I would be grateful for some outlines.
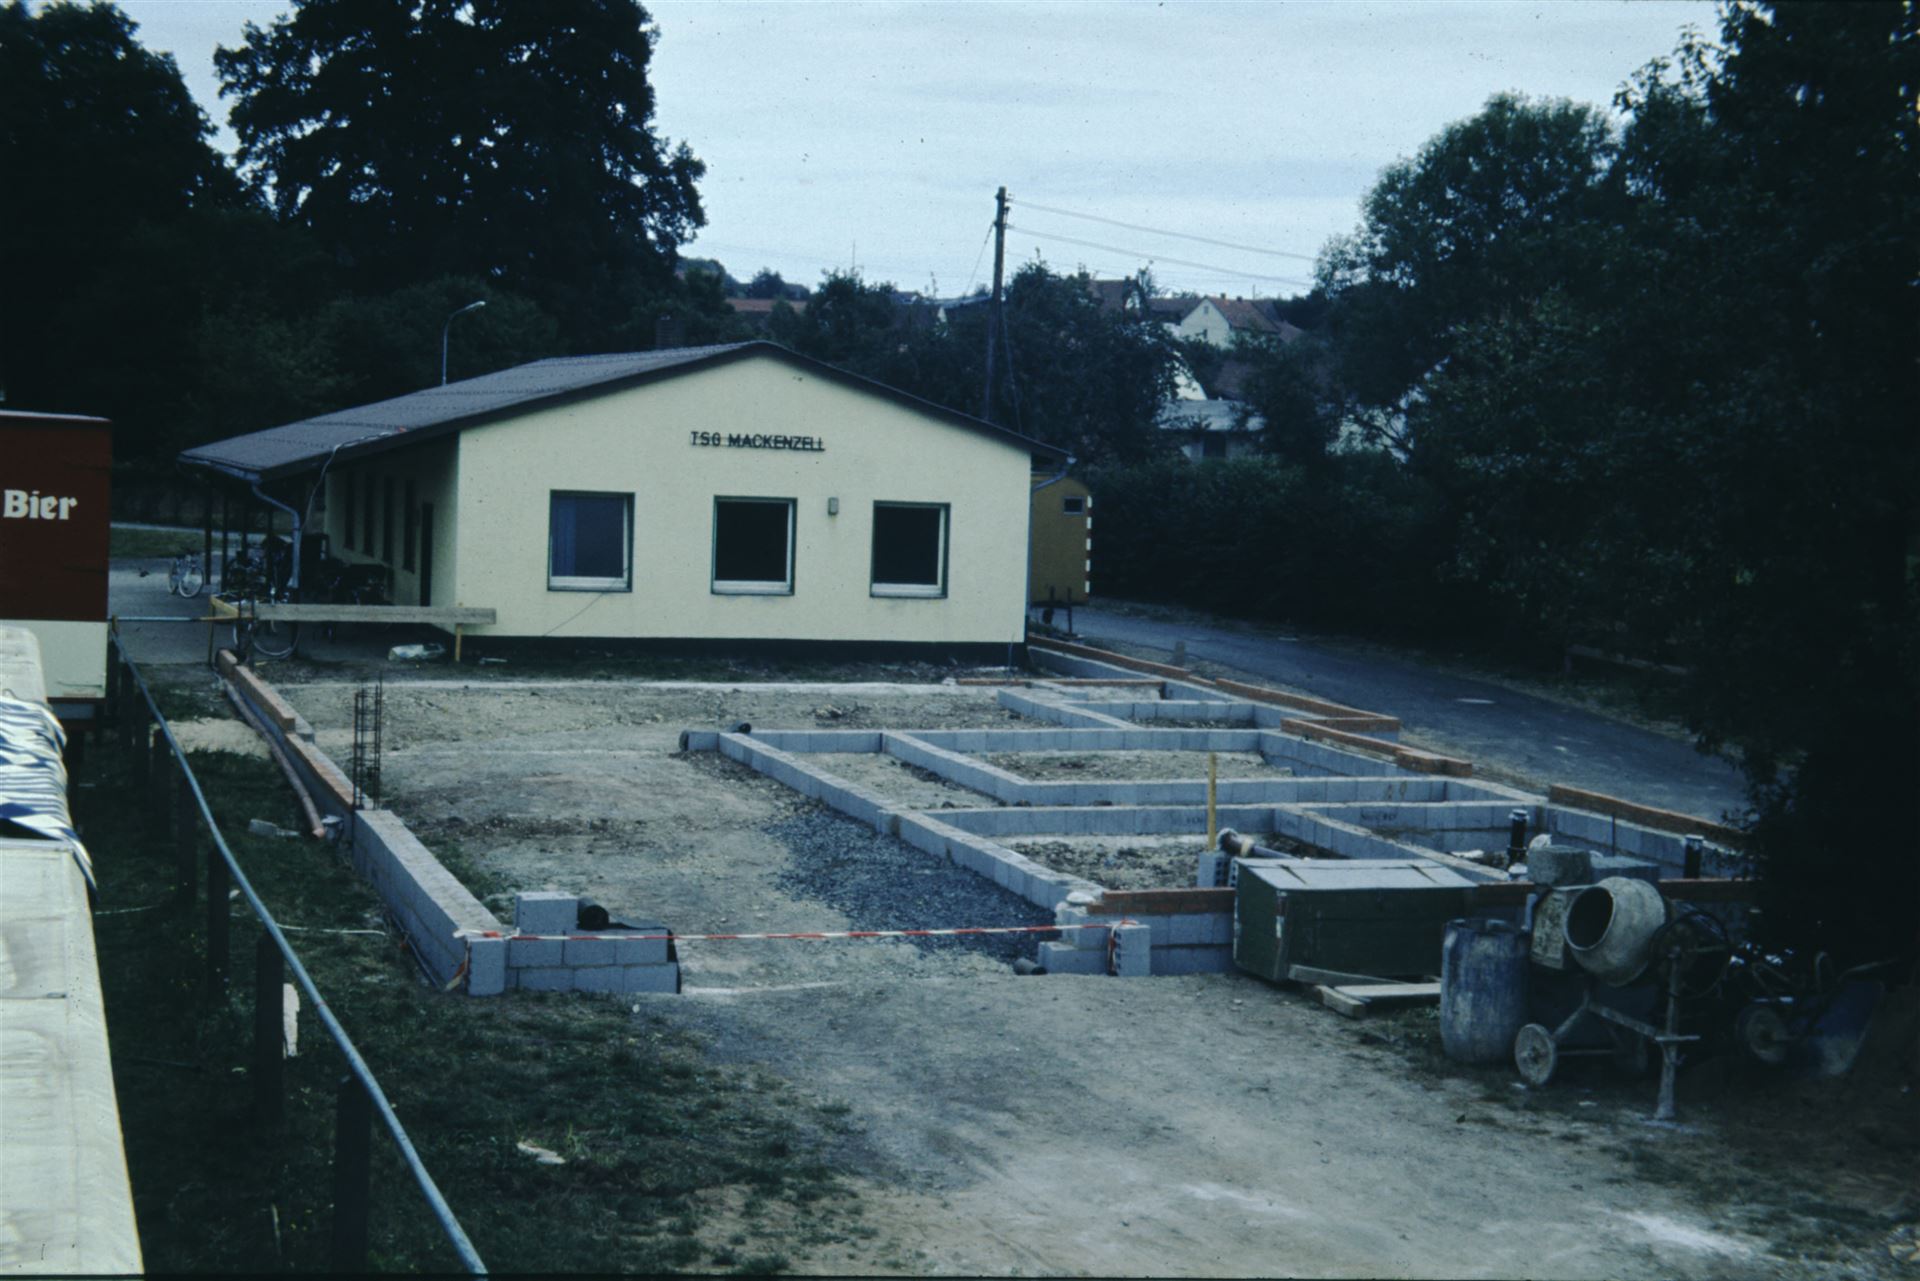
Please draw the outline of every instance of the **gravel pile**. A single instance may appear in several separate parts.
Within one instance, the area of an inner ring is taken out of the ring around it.
[[[791,851],[791,868],[777,878],[783,891],[821,901],[847,915],[853,929],[914,929],[1051,924],[1053,915],[977,875],[933,857],[818,804],[801,813],[763,829]],[[1010,964],[1016,957],[1034,957],[1039,943],[1057,934],[922,937],[907,940],[926,951],[966,950]]]

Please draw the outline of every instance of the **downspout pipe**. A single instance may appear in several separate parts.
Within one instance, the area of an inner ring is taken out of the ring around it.
[[[297,594],[300,584],[300,567],[302,556],[302,513],[297,509],[272,497],[264,492],[257,482],[250,486],[252,494],[260,500],[288,514],[292,522],[292,540],[293,544],[292,567],[288,582],[290,594]]]
[[[1036,493],[1066,478],[1070,469],[1078,460],[1070,454],[1063,456],[1063,461],[1058,472],[1044,481],[1031,487],[1031,492]]]

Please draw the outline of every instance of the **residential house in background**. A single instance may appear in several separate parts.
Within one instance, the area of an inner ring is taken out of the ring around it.
[[[1172,327],[1176,337],[1185,340],[1197,340],[1222,349],[1231,348],[1236,337],[1277,340],[1282,343],[1292,343],[1305,333],[1280,316],[1278,300],[1234,298],[1215,296],[1198,299]]]

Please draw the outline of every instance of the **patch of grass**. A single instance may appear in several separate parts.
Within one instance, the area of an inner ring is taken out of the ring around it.
[[[111,560],[171,558],[184,550],[201,551],[204,546],[203,533],[197,530],[172,530],[138,529],[115,526],[110,529],[109,556]]]
[[[246,834],[251,817],[296,827],[293,798],[270,763],[225,753],[194,754],[193,765],[243,868],[283,924],[318,987],[371,1066],[453,1209],[488,1265],[499,1272],[653,1271],[721,1266],[757,1272],[787,1267],[782,1219],[844,1230],[859,1206],[820,1155],[834,1141],[835,1121],[765,1073],[709,1063],[699,1042],[661,1017],[637,1014],[621,1001],[562,993],[473,1000],[429,987],[364,882],[329,847]],[[163,1272],[308,1270],[328,1266],[333,1112],[344,1065],[302,997],[300,1054],[286,1062],[285,1122],[270,1128],[250,1116],[253,946],[261,931],[243,903],[229,903],[232,963],[224,989],[207,984],[204,858],[191,902],[176,896],[176,857],[133,763],[104,743],[90,755],[76,804],[101,880],[96,931],[128,1160],[147,1266]],[[458,1265],[383,1130],[375,1123],[371,1267],[393,1271],[448,1271]],[[771,1209],[764,1219],[707,1224],[694,1212],[706,1197],[731,1187]],[[522,1141],[559,1152],[566,1164],[542,1165],[518,1148]],[[463,877],[476,874],[457,847],[448,860]],[[198,697],[170,686],[162,701]]]

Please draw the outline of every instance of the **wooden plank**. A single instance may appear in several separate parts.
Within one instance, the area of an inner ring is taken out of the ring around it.
[[[1362,1018],[1367,1012],[1367,1003],[1345,995],[1335,988],[1322,986],[1316,989],[1320,1000],[1323,1005],[1348,1018]]]
[[[497,614],[494,608],[382,605],[306,604],[257,604],[251,613],[259,619],[292,622],[391,623],[418,623],[454,625],[483,625],[496,623]]]
[[[1088,915],[1109,916],[1218,913],[1233,911],[1236,891],[1230,888],[1209,888],[1177,888],[1135,891],[1106,891],[1101,899],[1087,906]]]
[[[1402,725],[1398,718],[1384,715],[1353,715],[1349,716],[1325,717],[1320,723],[1336,729],[1365,734],[1401,731]]]
[[[1422,1004],[1438,1002],[1442,986],[1437,982],[1418,983],[1343,985],[1337,989],[1344,995],[1372,1006]]]
[[[1396,751],[1395,763],[1403,767],[1421,772],[1456,777],[1470,777],[1474,771],[1470,761],[1400,746]]]
[[[1223,690],[1257,702],[1315,713],[1330,717],[1350,717],[1373,718],[1380,714],[1303,695],[1298,695],[1224,678],[1218,678],[1214,683]]]
[[[1562,784],[1554,784],[1549,788],[1548,799],[1551,804],[1616,818],[1656,830],[1685,835],[1699,835],[1723,844],[1737,847],[1744,844],[1747,835],[1735,828],[1691,815],[1644,805],[1623,799]]]
[[[1311,985],[1346,987],[1357,985],[1390,985],[1392,980],[1380,977],[1295,964],[1288,967],[1287,976],[1290,981]]]
[[[1044,641],[1034,638],[1028,640],[1029,647],[1060,652],[1088,658],[1129,669],[1151,673],[1198,684],[1213,684],[1209,680],[1198,676],[1189,669],[1134,658],[1084,645],[1049,639]]]
[[[1331,727],[1322,722],[1293,719],[1282,719],[1279,728],[1284,732],[1295,734],[1308,739],[1328,741],[1349,747],[1394,757],[1402,750],[1397,743],[1368,737],[1361,734]]]

